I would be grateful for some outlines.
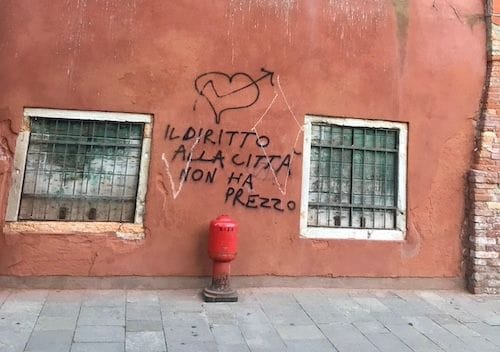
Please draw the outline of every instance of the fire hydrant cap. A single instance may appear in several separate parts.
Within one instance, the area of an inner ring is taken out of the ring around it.
[[[236,221],[230,217],[230,216],[226,214],[223,214],[218,216],[211,222],[231,222],[236,223]]]

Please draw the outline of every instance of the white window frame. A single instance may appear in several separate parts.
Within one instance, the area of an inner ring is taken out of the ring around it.
[[[144,127],[136,202],[135,214],[133,223],[104,222],[98,222],[96,227],[95,222],[57,222],[64,225],[68,228],[83,229],[77,232],[85,232],[85,229],[94,232],[101,228],[108,230],[114,228],[121,229],[125,227],[133,230],[133,224],[142,226],[145,208],[145,200],[147,189],[147,185],[150,157],[152,126],[153,120],[151,114],[92,111],[68,110],[41,108],[25,108],[22,128],[17,138],[16,149],[14,157],[14,166],[12,174],[12,179],[5,218],[6,222],[22,224],[38,224],[42,232],[47,227],[54,228],[48,225],[46,221],[18,221],[18,216],[24,179],[24,174],[31,130],[31,117],[37,117],[102,121],[123,122],[144,123]],[[16,226],[12,226],[11,229],[22,229],[23,225]],[[50,221],[51,224],[58,221]],[[128,237],[124,233],[122,237]]]
[[[341,117],[330,117],[311,115],[306,115],[304,126],[303,164],[301,202],[300,223],[300,234],[302,238],[319,239],[346,239],[367,240],[400,241],[404,240],[406,235],[406,205],[407,183],[407,156],[408,126],[406,123],[377,120],[358,119]],[[310,162],[311,150],[311,138],[312,124],[318,122],[350,127],[384,128],[399,129],[398,162],[398,193],[396,217],[396,229],[370,229],[348,228],[324,227],[309,227],[307,223],[308,215]]]

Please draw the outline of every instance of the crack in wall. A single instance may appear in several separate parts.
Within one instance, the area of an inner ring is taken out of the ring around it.
[[[96,261],[99,255],[98,252],[94,252],[93,256],[92,257],[90,266],[88,272],[88,276],[91,276],[92,271],[94,267]]]

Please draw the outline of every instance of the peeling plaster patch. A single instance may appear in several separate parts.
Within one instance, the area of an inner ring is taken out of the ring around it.
[[[88,10],[89,5],[99,7],[99,10],[109,15],[109,19],[108,32],[104,35],[109,35],[112,40],[116,39],[115,33],[120,31],[124,27],[132,31],[134,27],[133,17],[136,12],[136,0],[117,0],[107,0],[103,2],[87,2],[87,0],[66,0],[66,8],[62,16],[66,16],[66,27],[62,32],[68,34],[64,42],[69,54],[69,58],[65,68],[68,81],[73,85],[72,90],[77,89],[74,85],[76,82],[74,75],[75,70],[79,62],[82,47],[85,43],[85,36],[87,29],[93,25],[93,19],[90,14],[94,9]],[[132,40],[128,40],[129,47],[133,54]],[[116,52],[112,54],[115,61],[119,58]],[[119,20],[115,24],[116,17]],[[119,17],[115,16],[119,12]]]
[[[9,169],[10,161],[12,157],[12,153],[9,149],[9,146],[6,138],[2,137],[1,136],[0,143],[0,175],[7,173],[8,169]]]
[[[358,54],[350,50],[352,42],[368,39],[367,32],[373,32],[388,26],[387,16],[390,10],[387,0],[354,1],[350,0],[329,0],[324,4],[317,1],[279,0],[230,0],[226,14],[229,24],[227,34],[232,44],[231,61],[234,65],[236,47],[235,32],[240,26],[253,33],[257,31],[261,32],[277,22],[281,24],[281,34],[285,36],[289,44],[293,44],[293,34],[297,31],[309,31],[314,35],[317,21],[325,21],[328,27],[331,39],[347,43],[341,53],[348,57]],[[299,16],[308,16],[310,27],[306,28],[293,27],[294,19]],[[272,23],[268,19],[272,13]]]
[[[385,0],[373,0],[368,3],[366,2],[346,0],[328,0],[328,6],[323,8],[327,18],[335,25],[337,29],[336,33],[340,34],[340,38],[343,39],[348,30],[355,27],[359,29],[358,33],[363,34],[367,31],[375,27],[376,29],[380,25],[385,25],[387,9]]]
[[[141,233],[137,233],[123,232],[118,231],[116,232],[115,232],[117,237],[122,239],[129,240],[140,240],[144,238],[144,233],[140,232]]]
[[[9,153],[11,156],[11,158],[14,154],[15,148],[15,137],[17,133],[13,128],[11,119],[7,119],[5,120],[0,121],[0,136],[1,136],[6,140]],[[1,117],[6,110],[10,112],[10,110],[6,109],[0,109],[0,115]],[[9,138],[9,134],[11,137],[13,138]]]
[[[416,257],[420,253],[421,247],[422,238],[419,227],[414,222],[410,220],[410,224],[411,236],[407,236],[407,240],[404,242],[400,248],[401,258],[404,259],[410,259]]]
[[[361,53],[357,50],[353,50],[352,43],[358,43],[358,45],[371,45],[368,41],[372,40],[370,35],[366,35],[383,31],[391,25],[387,15],[391,13],[391,9],[386,0],[357,1],[347,0],[328,0],[327,5],[322,7],[324,20],[326,21],[330,39],[340,43],[341,48],[340,53],[348,58],[355,57]],[[313,6],[314,1],[306,2],[308,6]]]
[[[74,76],[75,61],[79,58],[82,39],[86,23],[86,16],[87,4],[86,0],[79,0],[75,1],[67,1],[67,12],[70,18],[74,12],[78,15],[76,19],[68,18],[67,22],[68,26],[65,31],[69,35],[68,40],[68,49],[71,54],[71,58],[67,64],[66,71],[68,81],[72,83]]]
[[[290,18],[291,12],[295,10],[297,7],[298,0],[230,0],[229,9],[227,16],[229,18],[232,28],[238,19],[241,23],[248,23],[250,15],[252,11],[270,12],[273,13],[274,17],[284,23],[284,32],[291,40]],[[259,27],[262,25],[267,29],[267,23],[253,22],[254,27]]]
[[[311,245],[314,249],[319,250],[325,250],[329,248],[330,246],[330,242],[326,241],[312,240],[311,243]]]
[[[105,13],[109,14],[108,29],[112,39],[115,39],[114,34],[114,29],[115,21],[117,18],[116,14],[121,10],[126,10],[130,16],[125,17],[125,23],[127,28],[132,28],[132,17],[131,15],[135,13],[137,8],[136,1],[134,0],[129,0],[125,1],[121,0],[105,0],[103,9]],[[116,25],[121,27],[122,24],[117,20]],[[124,18],[118,17],[119,20]]]
[[[406,49],[408,33],[409,21],[409,0],[392,0],[392,2],[396,16],[397,24],[397,34],[399,45],[400,69],[402,70],[405,61],[406,55]]]
[[[291,21],[291,13],[297,9],[298,0],[230,0],[226,16],[229,22],[229,25],[227,34],[231,41],[231,61],[234,65],[235,55],[235,50],[236,42],[234,35],[236,26],[245,26],[253,29],[252,33],[256,30],[266,30],[268,26],[266,13],[274,14],[271,21],[283,23],[282,32],[287,38],[288,42],[292,43],[292,30],[290,25]],[[252,16],[252,12],[258,12],[258,16]]]
[[[108,17],[108,29],[106,34],[113,43],[119,40],[124,40],[127,45],[131,57],[133,57],[135,53],[134,52],[133,37],[132,33],[137,26],[134,22],[134,17],[137,12],[137,5],[135,0],[105,0],[103,7],[102,1],[94,5],[101,6],[100,10]],[[121,54],[116,48],[109,52],[110,59],[112,57],[115,62],[121,59]],[[126,31],[124,36],[124,30]]]
[[[8,183],[10,179],[11,171],[12,157],[12,153],[9,146],[7,138],[4,137],[0,137],[0,201],[0,219],[0,226],[2,226],[5,220],[4,216],[7,202],[6,203],[6,198],[8,195]],[[0,131],[2,131],[1,127]]]
[[[465,15],[465,18],[466,22],[472,30],[477,24],[486,22],[485,21],[485,16],[482,14],[472,14],[468,15]]]

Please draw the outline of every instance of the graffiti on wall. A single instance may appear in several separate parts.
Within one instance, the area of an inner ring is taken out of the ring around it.
[[[279,81],[279,76],[265,69],[261,69],[260,74],[255,78],[244,72],[230,74],[222,72],[209,72],[199,75],[194,81],[194,86],[197,96],[193,105],[193,112],[199,112],[201,104],[205,104],[205,110],[210,113],[212,122],[202,127],[197,126],[179,127],[168,123],[164,133],[164,139],[171,147],[170,152],[162,154],[162,159],[171,189],[172,198],[176,199],[187,183],[202,183],[208,185],[223,182],[225,186],[225,192],[222,196],[224,203],[251,209],[268,209],[280,212],[296,210],[296,200],[286,199],[288,179],[292,174],[291,169],[294,159],[301,154],[295,149],[303,128],[293,113]],[[273,141],[262,125],[279,97],[284,102],[288,113],[294,121],[292,126],[297,130],[293,145],[287,146],[285,153],[277,151],[284,148]],[[276,194],[265,194],[259,191],[257,183],[267,180],[276,186]],[[237,124],[248,128],[224,128],[230,119],[242,118],[241,110],[246,110],[245,118],[249,119]],[[256,115],[252,114],[251,108],[260,103],[262,113]],[[176,172],[172,170],[175,164],[183,166]],[[263,94],[264,87],[267,94]]]
[[[260,94],[259,82],[265,79],[269,78],[270,85],[273,86],[273,80],[274,72],[268,71],[262,67],[262,76],[254,80],[248,73],[240,72],[230,75],[223,72],[210,72],[199,75],[195,80],[194,85],[199,96],[204,98],[209,105],[213,112],[216,124],[219,124],[223,113],[227,111],[249,108],[259,100]],[[197,100],[196,100],[192,110],[196,111]],[[222,81],[222,86],[216,83]]]

